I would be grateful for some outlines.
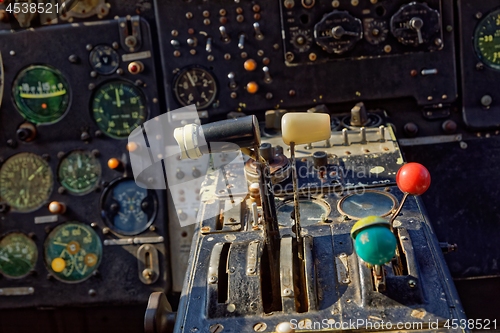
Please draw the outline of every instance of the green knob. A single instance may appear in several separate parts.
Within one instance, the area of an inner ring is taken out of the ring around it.
[[[356,252],[361,259],[367,263],[373,265],[381,265],[387,263],[394,257],[396,248],[396,238],[389,228],[389,222],[382,218],[374,216],[369,216],[358,221],[353,227],[351,231],[351,235],[354,240],[354,245]]]

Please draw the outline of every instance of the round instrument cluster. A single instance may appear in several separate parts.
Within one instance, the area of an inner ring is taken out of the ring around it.
[[[96,232],[90,226],[77,222],[69,222],[58,226],[49,234],[45,242],[45,263],[48,270],[58,279],[64,282],[74,283],[83,281],[89,278],[98,267],[102,257],[102,244]]]
[[[106,190],[101,200],[101,208],[102,216],[105,222],[111,229],[120,234],[127,235],[136,235],[146,230],[153,222],[157,212],[158,202],[154,191],[142,188],[136,185],[134,179],[121,179],[111,184]]]
[[[125,139],[136,128],[144,123],[148,116],[148,111],[146,97],[140,89],[132,83],[122,80],[113,80],[106,82],[96,89],[91,101],[92,115],[99,129],[112,138],[117,139]]]
[[[49,124],[59,121],[64,115],[68,109],[71,97],[68,83],[64,76],[56,69],[46,65],[34,65],[26,68],[18,74],[13,84],[12,91],[15,105],[22,116],[27,120],[36,124]]]
[[[25,213],[33,211],[39,208],[47,202],[52,192],[53,184],[53,174],[47,162],[41,157],[35,154],[24,152],[10,157],[2,166],[0,170],[0,197],[13,211]]]
[[[23,233],[14,232],[6,235],[0,239],[0,273],[9,278],[17,279],[18,278],[22,278],[29,274],[35,267],[38,256],[38,251],[34,241]]]
[[[474,47],[478,57],[488,66],[493,69],[500,70],[500,8],[487,15],[481,20],[476,28],[474,35]]]
[[[184,106],[195,104],[198,110],[203,110],[209,108],[214,101],[217,95],[217,84],[211,73],[206,69],[199,67],[189,67],[184,69],[178,74],[174,80],[173,87],[174,93],[176,98],[181,105]]]
[[[97,158],[91,153],[87,151],[75,150],[66,155],[61,162],[58,169],[58,177],[61,184],[69,193],[76,195],[83,195],[89,193],[97,187],[101,174],[101,166]]]

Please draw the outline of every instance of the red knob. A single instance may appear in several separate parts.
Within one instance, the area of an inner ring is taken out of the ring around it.
[[[401,167],[398,172],[396,176],[396,181],[398,186],[401,191],[414,195],[420,195],[426,192],[430,186],[431,182],[431,177],[429,171],[422,165],[418,163],[408,163]]]

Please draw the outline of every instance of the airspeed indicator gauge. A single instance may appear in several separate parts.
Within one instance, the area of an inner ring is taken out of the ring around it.
[[[479,58],[488,66],[496,70],[500,70],[500,9],[488,14],[478,25],[474,34],[474,48]]]

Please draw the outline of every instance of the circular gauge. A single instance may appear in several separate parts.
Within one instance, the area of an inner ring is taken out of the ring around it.
[[[59,71],[51,67],[43,65],[34,65],[26,68],[19,73],[13,83],[13,95],[15,104],[21,115],[29,121],[36,124],[47,124],[56,122],[62,118],[66,112],[68,108],[70,100],[70,90],[67,81]]]
[[[60,163],[58,171],[58,177],[61,184],[70,193],[76,195],[83,195],[92,191],[97,185],[101,175],[101,165],[95,156],[91,153],[87,151],[75,150],[66,155]]]
[[[394,36],[401,44],[406,45],[418,46],[423,44],[427,44],[435,38],[433,38],[440,30],[440,16],[439,12],[429,7],[426,3],[422,3],[413,2],[401,7],[399,11],[390,19],[391,31]]]
[[[313,199],[311,200],[304,198],[300,198],[299,203],[300,221],[302,226],[306,226],[316,224],[321,222],[329,216],[330,212],[330,207],[328,203],[322,200],[317,200]],[[293,200],[286,200],[277,207],[277,213],[278,221],[280,225],[290,226],[292,225],[294,209],[294,204]]]
[[[49,234],[44,244],[45,252],[45,262],[48,269],[55,277],[62,281],[71,283],[80,282],[90,277],[99,265],[102,255],[102,244],[96,232],[90,227],[84,224],[77,222],[70,222],[58,226]]]
[[[118,233],[125,235],[135,235],[140,233],[147,229],[153,222],[157,212],[157,208],[158,204],[155,192],[152,190],[144,189],[136,185],[134,179],[121,179],[111,184],[105,191],[101,200],[102,217],[106,223],[110,228]]]
[[[383,20],[369,19],[364,20],[365,27],[365,31],[364,35],[366,40],[373,45],[377,45],[385,41],[388,35],[389,30],[387,21]]]
[[[311,30],[305,30],[299,29],[294,31],[291,34],[291,39],[290,41],[295,48],[299,53],[307,52],[310,49],[312,42]]]
[[[96,89],[92,99],[92,111],[93,117],[99,128],[110,137],[117,139],[127,138],[130,133],[136,128],[145,122],[148,116],[147,104],[146,99],[142,91],[132,83],[121,80],[114,80],[105,83]]]
[[[15,155],[9,158],[2,166],[0,170],[0,198],[8,204],[14,211],[23,212],[30,212],[40,208],[43,204],[47,202],[52,191],[53,179],[53,174],[47,162],[37,155],[31,153],[24,152]]]
[[[500,70],[500,9],[490,13],[485,17],[481,21],[477,27],[474,34],[474,47],[479,58],[488,66],[496,70]]]
[[[198,110],[202,110],[208,108],[215,100],[217,93],[217,85],[213,76],[205,69],[198,67],[192,67],[187,69],[182,70],[176,78],[173,87],[175,95],[179,103],[184,106],[195,104]]]
[[[34,269],[38,255],[38,251],[35,242],[24,234],[16,232],[5,235],[0,241],[0,272],[5,276],[11,278],[21,278],[26,276],[31,271]]]
[[[362,39],[363,35],[361,20],[351,15],[346,11],[334,11],[322,17],[324,18],[314,26],[314,37],[317,44],[329,53],[342,54],[352,49],[358,41]]]
[[[108,75],[114,73],[118,68],[120,61],[119,55],[114,49],[109,46],[105,45],[97,45],[91,52],[89,56],[90,63],[95,71],[100,74],[104,75]]]
[[[341,215],[345,215],[352,219],[357,220],[370,216],[379,216],[383,217],[388,215],[395,209],[397,202],[395,197],[388,193],[383,192],[366,190],[363,194],[351,194],[341,199],[338,204],[338,209]]]

